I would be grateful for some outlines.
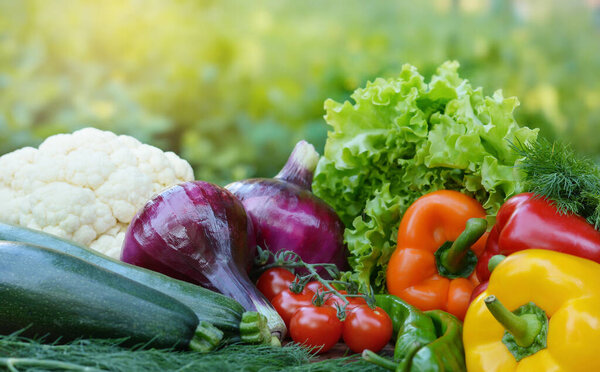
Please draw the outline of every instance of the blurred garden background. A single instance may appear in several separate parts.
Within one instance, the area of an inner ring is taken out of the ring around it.
[[[219,1],[95,0],[0,0],[0,154],[28,145],[36,146],[47,136],[88,126],[111,130],[177,153],[192,164],[197,178],[222,184],[251,176],[273,176],[284,163],[295,142],[303,137],[322,151],[326,137],[323,103],[326,98],[345,100],[354,89],[379,76],[390,77],[398,73],[405,62],[416,66],[427,77],[447,58],[460,61],[460,73],[489,94],[501,88],[506,96],[517,96],[522,104],[515,114],[520,124],[540,128],[545,136],[572,142],[577,151],[600,159],[600,2],[591,0],[430,0],[415,1],[301,0]]]

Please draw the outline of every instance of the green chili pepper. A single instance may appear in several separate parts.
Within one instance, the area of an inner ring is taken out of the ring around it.
[[[464,351],[462,340],[462,323],[455,317],[440,310],[435,310],[423,312],[392,295],[376,295],[376,304],[388,313],[393,322],[394,332],[397,336],[393,360],[389,360],[369,351],[363,352],[363,357],[367,360],[388,369],[399,372],[410,371],[466,371]]]

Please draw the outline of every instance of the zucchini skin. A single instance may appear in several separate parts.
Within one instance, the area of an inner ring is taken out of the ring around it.
[[[159,291],[175,299],[188,306],[196,315],[200,321],[208,321],[225,333],[225,338],[235,342],[239,337],[239,326],[244,309],[237,301],[223,295],[193,284],[168,277],[162,274],[113,259],[100,253],[67,240],[43,232],[16,226],[0,222],[0,240],[22,242],[48,248],[77,257],[112,272],[119,274],[144,285]]]
[[[72,340],[80,337],[93,338],[128,338],[124,343],[128,345],[144,344],[160,348],[187,348],[199,323],[194,313],[185,305],[158,291],[70,255],[45,248],[17,242],[0,242],[0,332],[8,334],[27,327],[22,335],[30,337],[46,336],[46,340]]]

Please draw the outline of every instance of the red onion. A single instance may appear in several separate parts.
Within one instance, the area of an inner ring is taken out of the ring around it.
[[[289,250],[296,252],[306,263],[333,263],[342,271],[346,266],[346,256],[343,241],[343,223],[333,209],[322,200],[312,194],[311,185],[314,172],[319,156],[312,145],[301,140],[295,147],[283,169],[274,179],[256,178],[233,183],[225,187],[241,200],[248,214],[251,218],[257,235],[257,244],[272,251]]]
[[[255,253],[250,249],[255,247],[252,226],[240,201],[228,191],[218,186],[206,182],[194,181],[174,186],[157,195],[144,206],[133,219],[127,230],[121,254],[122,261],[159,272],[180,279],[189,281],[219,292],[235,299],[247,310],[260,312],[267,317],[270,330],[282,338],[285,334],[285,326],[279,316],[266,299],[251,282],[246,271]]]

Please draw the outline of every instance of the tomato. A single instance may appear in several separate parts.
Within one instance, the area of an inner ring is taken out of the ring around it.
[[[289,327],[290,321],[295,312],[299,309],[306,306],[312,306],[312,300],[314,293],[304,288],[303,291],[297,294],[288,289],[282,291],[272,299],[271,303],[285,323],[287,327]]]
[[[341,336],[343,327],[342,323],[337,317],[336,310],[328,306],[313,306],[302,307],[293,316],[290,323],[289,330],[292,340],[297,343],[316,348],[315,351],[319,353],[323,353],[327,351],[337,343]]]
[[[278,294],[285,289],[288,289],[290,284],[294,281],[295,275],[285,268],[275,267],[267,270],[261,274],[256,283],[256,286],[259,290],[270,301]]]
[[[372,309],[367,305],[361,305],[354,308],[347,316],[343,326],[343,339],[346,344],[353,352],[360,353],[366,349],[376,352],[380,351],[390,341],[393,330],[392,321],[386,312],[378,307]]]
[[[337,308],[336,304],[342,307],[344,306],[344,302],[341,298],[336,295],[332,293],[326,295],[326,298],[325,305],[333,308]],[[349,307],[352,305],[348,304],[347,311],[350,311]],[[345,291],[338,291],[342,294],[345,294]]]
[[[362,305],[366,305],[366,300],[361,297],[346,297],[349,303],[346,307],[346,312],[349,313],[353,309],[358,306]],[[336,308],[336,304],[343,308],[344,301],[339,297],[332,293],[327,295],[327,299],[324,305]],[[337,291],[345,296],[348,291],[342,290]]]
[[[305,287],[315,293],[317,293],[317,291],[323,292],[327,290],[320,281],[311,281],[307,283]]]

